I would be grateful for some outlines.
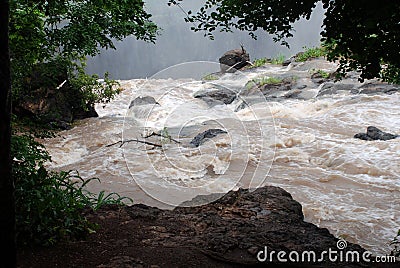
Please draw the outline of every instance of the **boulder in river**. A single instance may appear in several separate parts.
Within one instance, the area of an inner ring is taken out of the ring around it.
[[[155,104],[159,105],[159,103],[153,98],[155,97],[147,96],[140,96],[131,101],[130,106],[129,104],[129,109],[135,106],[138,106],[151,104]]]
[[[246,51],[242,45],[241,49],[236,49],[228,51],[220,58],[219,57],[220,67],[222,72],[233,72],[242,68],[248,65],[249,65],[250,59],[249,55]]]
[[[223,89],[219,89],[210,91],[201,91],[197,92],[194,94],[194,98],[199,98],[206,102],[209,106],[213,106],[217,104],[229,104],[231,103],[235,100],[237,93],[229,89],[225,88],[221,88]]]
[[[240,97],[245,97],[255,95],[260,97],[260,93],[265,96],[266,99],[284,97],[284,95],[292,89],[296,82],[296,77],[260,77],[252,80],[247,83],[245,87],[240,93]]]
[[[369,126],[366,133],[359,133],[354,136],[354,138],[356,138],[369,141],[376,140],[388,140],[397,138],[399,135],[389,133],[381,131],[381,130],[373,126]]]
[[[191,146],[196,147],[200,146],[202,144],[207,140],[211,138],[215,137],[219,134],[223,134],[227,133],[226,131],[219,129],[209,129],[199,134],[195,137],[194,137],[190,143]]]

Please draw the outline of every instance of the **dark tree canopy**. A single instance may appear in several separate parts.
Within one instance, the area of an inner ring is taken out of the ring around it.
[[[340,60],[340,71],[345,72],[353,69],[361,71],[361,78],[364,79],[379,77],[390,82],[400,83],[400,2],[387,0],[375,1],[336,0],[325,4],[327,8],[326,17],[324,21],[323,41],[330,45],[328,58],[331,60]]]
[[[322,0],[326,12],[323,24],[322,41],[328,47],[328,60],[340,60],[339,72],[343,75],[350,70],[357,70],[361,72],[360,80],[378,77],[391,82],[400,82],[400,2],[388,0],[378,1],[332,0]],[[285,39],[292,36],[293,23],[301,18],[308,19],[319,0],[295,0],[291,1],[271,0],[258,1],[238,0],[207,0],[204,6],[197,13],[188,12],[189,16],[185,20],[196,25],[192,30],[197,31],[204,31],[206,36],[213,37],[212,33],[217,30],[224,31],[230,31],[234,29],[248,31],[251,36],[255,37],[254,31],[261,29],[275,36],[274,41],[281,41],[283,45],[288,45]],[[169,4],[179,4],[182,0],[170,0]]]

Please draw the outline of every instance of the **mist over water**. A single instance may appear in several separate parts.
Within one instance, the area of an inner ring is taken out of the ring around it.
[[[324,11],[321,4],[317,5],[309,21],[302,19],[295,24],[294,37],[289,39],[290,49],[273,42],[272,37],[261,30],[257,33],[258,39],[254,40],[245,32],[224,33],[216,32],[214,41],[204,37],[202,32],[194,32],[190,30],[191,24],[184,22],[185,13],[176,6],[169,7],[166,0],[147,0],[146,5],[147,11],[153,15],[152,19],[162,29],[161,34],[157,39],[156,44],[136,40],[134,36],[115,43],[116,50],[103,50],[100,55],[88,59],[86,70],[90,73],[96,73],[101,76],[108,71],[113,79],[128,79],[149,77],[167,67],[189,61],[208,61],[217,62],[224,52],[237,48],[242,44],[250,54],[251,60],[264,57],[275,57],[280,53],[288,57],[297,53],[305,46],[314,46],[319,44],[322,21]],[[185,10],[198,10],[204,1],[184,1],[180,6]]]

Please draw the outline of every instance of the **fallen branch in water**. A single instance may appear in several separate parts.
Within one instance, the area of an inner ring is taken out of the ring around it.
[[[141,143],[154,146],[155,147],[160,147],[161,149],[162,145],[150,142],[140,140],[136,139],[130,139],[132,140],[119,141],[112,144],[106,145],[106,147],[110,147],[117,144],[121,143],[122,144],[118,147],[122,147],[125,143],[131,142],[134,142]]]
[[[153,132],[148,135],[143,138],[150,138],[148,137],[156,136],[164,138],[174,142],[180,144],[181,142],[174,139],[169,136]]]

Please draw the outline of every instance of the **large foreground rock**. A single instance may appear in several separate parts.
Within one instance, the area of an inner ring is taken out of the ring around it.
[[[231,191],[218,200],[206,205],[195,207],[179,207],[172,210],[164,210],[140,204],[128,207],[108,206],[88,215],[89,219],[99,224],[100,229],[85,241],[70,242],[47,249],[30,249],[20,252],[20,267],[236,267],[251,266],[264,267],[272,263],[260,263],[257,259],[257,254],[267,246],[268,251],[300,252],[307,251],[314,251],[319,254],[330,249],[337,250],[337,239],[326,230],[304,221],[301,205],[286,191],[277,187],[267,186],[253,191],[245,190]],[[333,262],[313,263],[278,263],[275,258],[272,266],[287,267],[369,267],[356,263]],[[348,243],[345,251],[365,252],[360,246]],[[197,199],[204,199],[208,196],[200,196],[184,205],[195,204]]]
[[[267,247],[269,251],[284,251],[288,253],[292,251],[314,251],[319,253],[330,248],[337,250],[336,244],[338,240],[325,229],[304,221],[301,205],[286,191],[277,187],[268,186],[253,191],[245,190],[231,191],[220,199],[210,204],[197,207],[179,207],[170,212],[143,206],[135,206],[128,208],[128,214],[135,219],[152,218],[154,225],[162,226],[168,218],[172,226],[167,227],[165,232],[160,231],[158,237],[168,234],[168,238],[150,242],[154,246],[171,246],[186,245],[195,247],[207,255],[225,262],[244,265],[259,264],[256,254]],[[364,251],[359,245],[349,244],[346,250]],[[190,201],[183,205],[190,205]],[[195,198],[204,199],[204,196]],[[194,205],[197,200],[193,200]]]

